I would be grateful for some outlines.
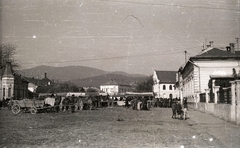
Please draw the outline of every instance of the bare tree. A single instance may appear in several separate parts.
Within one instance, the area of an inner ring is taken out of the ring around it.
[[[6,64],[6,62],[11,62],[13,69],[16,69],[20,67],[19,63],[14,59],[14,55],[16,54],[16,47],[10,44],[3,44],[1,45],[0,46],[0,68],[3,69],[5,68]]]

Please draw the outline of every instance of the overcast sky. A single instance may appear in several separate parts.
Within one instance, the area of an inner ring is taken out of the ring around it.
[[[151,0],[0,0],[1,16],[1,43],[14,45],[17,49],[16,59],[20,62],[23,69],[34,67],[41,65],[60,66],[75,65],[87,66],[108,71],[123,71],[129,73],[150,75],[155,70],[177,70],[184,63],[185,59],[184,51],[187,50],[187,57],[197,55],[201,50],[204,42],[214,41],[214,47],[225,47],[232,43],[236,42],[235,38],[240,36],[240,8],[239,0]]]

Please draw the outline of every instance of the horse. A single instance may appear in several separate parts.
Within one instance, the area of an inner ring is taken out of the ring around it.
[[[44,107],[45,107],[47,112],[54,111],[59,112],[60,108],[59,106],[61,102],[61,97],[48,97],[44,99]]]

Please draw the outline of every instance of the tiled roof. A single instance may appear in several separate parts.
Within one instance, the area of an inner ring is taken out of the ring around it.
[[[160,83],[175,83],[176,81],[176,75],[177,71],[156,71],[156,74],[158,78],[160,81]]]
[[[49,79],[48,78],[38,79],[32,78],[24,77],[24,79],[31,83],[32,83],[38,86],[47,86],[48,84],[49,81],[52,85],[54,82],[53,82]]]
[[[240,51],[235,51],[235,54],[225,50],[226,51],[217,48],[213,48],[211,49],[210,49],[199,54],[195,56],[190,58],[191,59],[202,59],[217,58],[240,58]]]

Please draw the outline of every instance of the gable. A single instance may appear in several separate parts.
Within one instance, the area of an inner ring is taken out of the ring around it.
[[[160,83],[175,83],[176,81],[176,75],[177,71],[156,71],[156,74],[159,81],[160,79]]]

